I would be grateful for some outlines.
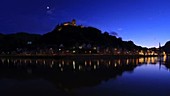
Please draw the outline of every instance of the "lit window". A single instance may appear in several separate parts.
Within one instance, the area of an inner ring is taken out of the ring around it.
[[[76,53],[75,49],[74,51],[73,49],[73,53]]]
[[[30,41],[28,41],[27,44],[30,45],[33,43]]]

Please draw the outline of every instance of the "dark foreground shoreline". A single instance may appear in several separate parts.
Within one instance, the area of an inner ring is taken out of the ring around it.
[[[84,59],[82,58],[87,59],[93,59],[98,58],[107,59],[122,58],[133,58],[148,57],[158,57],[158,55],[118,55],[102,54],[69,54],[69,55],[67,54],[65,55],[0,55],[0,58],[32,58],[37,59],[35,58],[39,59],[37,58],[48,59]]]

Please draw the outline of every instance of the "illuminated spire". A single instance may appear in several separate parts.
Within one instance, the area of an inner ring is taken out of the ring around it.
[[[161,48],[161,45],[159,41],[159,48]]]

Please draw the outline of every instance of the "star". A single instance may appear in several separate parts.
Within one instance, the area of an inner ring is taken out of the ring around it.
[[[48,6],[45,8],[48,10],[51,8]]]

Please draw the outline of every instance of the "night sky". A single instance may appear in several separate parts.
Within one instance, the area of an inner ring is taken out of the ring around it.
[[[22,32],[26,32],[38,34],[42,34],[46,33],[50,31],[58,24],[76,19],[78,24],[88,26],[92,26],[97,28],[103,31],[112,32],[117,32],[119,37],[120,37],[124,40],[132,40],[136,44],[141,46],[152,47],[158,47],[159,41],[163,46],[170,38],[170,0],[0,0],[0,33],[4,33],[6,34],[11,33]]]

